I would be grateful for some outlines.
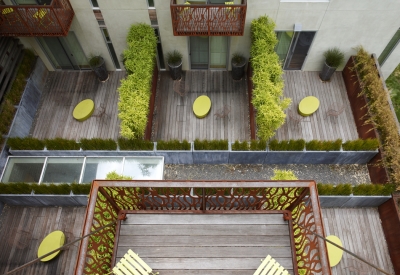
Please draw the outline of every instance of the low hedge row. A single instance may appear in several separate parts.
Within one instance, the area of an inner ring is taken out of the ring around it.
[[[29,194],[33,191],[37,194],[47,194],[68,195],[71,191],[75,194],[89,194],[90,190],[91,184],[79,184],[75,183],[69,184],[65,183],[61,184],[30,184],[22,182],[16,183],[0,184],[0,194]],[[374,196],[374,195],[378,196],[382,195],[387,196],[394,192],[396,188],[394,184],[360,184],[356,186],[352,186],[351,184],[341,184],[333,185],[335,184],[318,183],[317,186],[319,195],[328,195],[347,196],[351,194],[355,195]]]
[[[8,145],[14,150],[41,150],[45,147],[49,150],[79,150],[80,147],[84,150],[116,150],[118,144],[121,150],[140,150],[149,151],[153,150],[154,146],[153,142],[139,139],[131,139],[119,138],[118,143],[110,139],[81,139],[80,144],[73,140],[64,139],[60,138],[41,140],[29,137],[23,138],[16,137],[8,139]],[[344,151],[363,151],[376,150],[380,143],[375,139],[359,140],[348,141],[344,143],[339,139],[335,141],[320,141],[314,140],[306,142],[302,139],[297,140],[285,140],[283,141],[271,140],[268,145],[269,149],[273,151],[303,151],[305,147],[308,151],[339,151],[342,145]],[[232,145],[232,151],[265,151],[267,146],[267,142],[262,140],[253,140],[249,142],[247,141],[235,141]],[[194,143],[196,150],[228,150],[228,140],[201,140],[196,139]],[[181,141],[177,140],[172,140],[168,141],[157,141],[157,150],[190,150],[190,143],[186,140]]]

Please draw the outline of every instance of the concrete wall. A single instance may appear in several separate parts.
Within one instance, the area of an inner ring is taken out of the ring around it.
[[[381,68],[381,71],[383,75],[384,79],[387,79],[396,67],[399,65],[400,61],[400,43],[399,43],[389,56]]]

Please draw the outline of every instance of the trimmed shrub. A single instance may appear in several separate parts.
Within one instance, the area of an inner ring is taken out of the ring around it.
[[[400,140],[396,122],[387,99],[387,93],[379,76],[379,73],[376,68],[375,63],[368,52],[360,46],[357,50],[354,69],[357,71],[362,83],[362,92],[368,99],[368,111],[370,118],[366,123],[372,123],[379,133],[380,143],[382,147],[383,164],[385,165],[389,172],[391,181],[397,185],[398,190],[400,190]]]
[[[33,191],[32,190],[31,184],[22,182],[17,182],[19,183],[0,183],[0,194],[29,194]]]
[[[85,195],[90,193],[91,186],[90,182],[89,184],[83,184],[85,183],[80,184],[76,183],[72,183],[70,186],[72,192],[77,195],[79,194],[83,194]]]
[[[197,150],[228,150],[228,140],[202,140],[196,139],[194,142],[194,149]]]
[[[373,151],[378,149],[379,147],[379,141],[376,139],[364,139],[366,140],[361,139],[357,139],[357,140],[346,141],[346,142],[342,144],[344,152],[345,151]]]
[[[391,184],[360,184],[358,185],[353,187],[353,195],[363,195],[368,196],[385,195],[387,196],[394,192],[396,188],[395,185]]]
[[[7,140],[7,143],[13,151],[14,150],[43,150],[45,146],[45,141],[34,138],[28,137],[22,138],[18,137],[14,137]]]
[[[342,139],[338,139],[334,141],[326,141],[316,140],[312,140],[306,143],[306,150],[309,151],[340,151],[342,143]]]
[[[175,139],[174,140],[166,141],[161,141],[163,140],[157,141],[157,150],[185,150],[187,151],[191,149],[191,145],[186,139],[181,142],[179,140]]]
[[[267,146],[267,144],[265,140],[251,140],[250,145],[250,151],[265,151]]]
[[[50,150],[78,150],[80,149],[80,145],[74,140],[65,139],[61,138],[57,138],[53,139],[45,139],[45,142],[44,140],[47,149]]]
[[[128,49],[124,50],[123,55],[123,62],[128,74],[126,78],[121,80],[121,84],[118,90],[120,97],[118,105],[119,111],[118,117],[121,119],[121,128],[120,132],[121,136],[129,139],[140,138],[144,136],[148,116],[151,85],[153,71],[155,64],[157,39],[151,26],[142,23],[140,24],[132,25],[127,36]]]
[[[251,58],[251,63],[253,70],[252,80],[254,85],[252,103],[257,111],[256,120],[258,129],[257,134],[260,139],[266,140],[274,136],[276,130],[285,123],[286,116],[284,111],[291,103],[291,98],[283,98],[283,89],[284,85],[282,76],[283,72],[278,55],[275,53],[274,48],[278,41],[275,32],[275,24],[268,16],[262,16],[257,19],[254,19],[251,24],[251,39],[252,43],[250,52]]]
[[[270,178],[272,179],[270,180],[298,180],[298,178],[294,175],[293,171],[289,170],[282,170],[274,169],[274,176]]]
[[[39,184],[34,183],[30,185],[35,193],[36,194],[46,194],[65,195],[69,195],[71,190],[70,186],[71,185],[66,183],[58,184],[52,184],[54,183],[48,184],[43,184],[43,183],[39,185]]]
[[[80,139],[81,147],[84,150],[116,150],[117,148],[117,143],[112,139],[106,139],[94,138],[92,139]]]
[[[154,143],[150,141],[139,139],[134,139],[118,138],[118,143],[120,150],[132,150],[137,151],[135,150],[152,151],[154,148]]]
[[[107,174],[105,179],[108,180],[132,180],[132,177],[128,176],[125,176],[121,174],[116,173],[116,171],[112,171]]]
[[[249,151],[249,145],[247,141],[239,142],[241,141],[236,140],[231,146],[232,151]]]
[[[284,141],[280,141],[273,139],[275,140],[270,141],[269,145],[269,149],[272,151],[303,151],[305,147],[305,142],[303,139],[295,140]]]

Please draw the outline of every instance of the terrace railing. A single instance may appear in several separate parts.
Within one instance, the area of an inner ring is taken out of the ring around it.
[[[175,182],[157,181],[94,181],[91,192],[84,227],[83,236],[130,212],[141,211],[155,212],[170,211],[177,211],[199,213],[243,211],[247,213],[251,211],[272,211],[281,210],[292,229],[292,241],[297,251],[292,251],[293,264],[296,275],[301,269],[304,274],[331,274],[325,242],[308,231],[312,231],[324,237],[324,232],[317,191],[315,182],[304,181],[282,182],[267,181],[259,182],[215,182],[205,181],[201,182],[179,181]],[[114,264],[118,240],[114,240],[121,224],[117,223],[116,227],[108,227],[87,239],[82,240],[75,274],[107,274]]]
[[[173,30],[175,36],[241,36],[243,35],[246,16],[247,4],[247,0],[242,0],[241,4],[230,5],[222,4],[177,4],[176,0],[171,0],[170,6]]]
[[[52,0],[51,5],[0,5],[0,35],[5,36],[17,36],[21,37],[28,36],[33,36],[37,37],[42,36],[66,36],[71,26],[74,15],[74,11],[69,1],[70,0]]]

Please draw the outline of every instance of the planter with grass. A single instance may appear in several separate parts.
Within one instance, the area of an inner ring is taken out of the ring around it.
[[[104,82],[108,80],[109,76],[104,59],[100,56],[94,56],[90,58],[89,63],[90,66],[92,70],[95,74],[99,80],[99,81]]]
[[[298,140],[288,140],[281,141],[273,140],[269,142],[268,147],[268,152],[264,162],[264,164],[298,164],[302,163],[302,159],[304,158],[305,150],[305,141],[302,139]]]
[[[246,141],[241,142],[237,141],[231,144],[231,149],[229,153],[229,164],[263,164],[267,154],[266,147],[266,141],[252,140],[250,143]]]
[[[173,51],[168,53],[167,54],[167,62],[169,69],[171,77],[174,80],[180,80],[182,76],[182,54],[176,50]]]
[[[319,75],[320,79],[325,82],[326,81],[330,81],[330,79],[338,67],[344,63],[344,53],[337,48],[335,47],[324,52],[325,61],[322,70]]]
[[[238,53],[234,53],[232,56],[231,62],[232,66],[232,78],[235,80],[241,80],[243,77],[245,72],[246,60],[246,59],[242,54]]]
[[[156,147],[155,156],[164,156],[164,162],[167,164],[193,164],[192,143],[190,143],[186,140],[181,141],[177,140],[172,140],[168,141],[156,141]]]
[[[225,164],[229,163],[229,144],[227,140],[199,140],[197,138],[194,142],[193,151],[193,164]]]

